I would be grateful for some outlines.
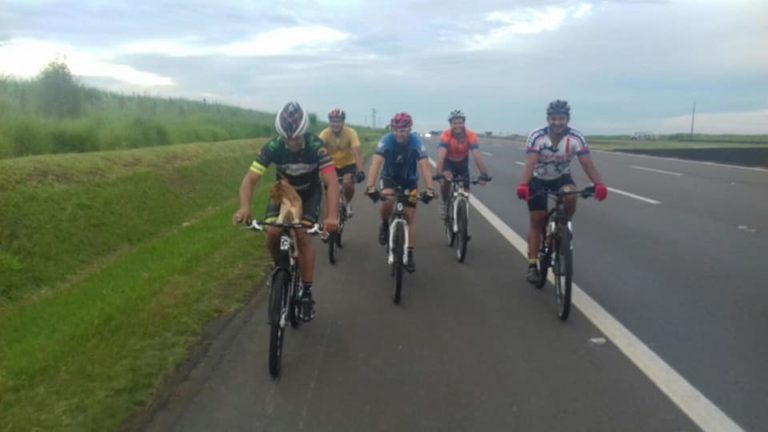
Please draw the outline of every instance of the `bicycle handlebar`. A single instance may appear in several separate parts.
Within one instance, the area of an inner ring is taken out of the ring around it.
[[[316,223],[311,225],[306,223],[292,224],[278,223],[253,220],[247,220],[244,224],[246,229],[250,229],[256,231],[264,231],[264,226],[270,226],[285,229],[294,229],[309,228],[306,232],[311,235],[319,235],[323,227],[321,225]]]
[[[578,195],[582,198],[588,198],[595,194],[595,186],[593,185],[580,190],[570,191],[564,191],[560,190],[556,191],[539,191],[531,197],[543,195],[552,196],[558,198],[570,195]]]
[[[476,185],[481,181],[490,182],[492,178],[489,176],[484,178],[480,177],[476,177],[470,179],[471,184]],[[433,180],[437,181],[445,178],[445,176],[441,174],[436,174],[432,176]],[[458,182],[467,178],[464,176],[454,176],[452,182]]]

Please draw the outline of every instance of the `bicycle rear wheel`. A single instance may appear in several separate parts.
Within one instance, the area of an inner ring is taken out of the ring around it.
[[[284,325],[282,322],[282,316],[286,306],[287,302],[289,275],[287,271],[281,269],[273,273],[270,285],[269,312],[270,333],[269,352],[269,371],[272,377],[278,377],[281,370],[281,359],[284,336]]]
[[[456,220],[457,224],[456,241],[456,254],[458,262],[464,262],[466,255],[467,247],[468,225],[468,213],[467,204],[464,199],[460,199],[457,204]]]
[[[546,247],[547,237],[546,224],[542,229],[540,245],[539,250],[538,261],[540,277],[539,282],[533,285],[540,290],[545,284],[547,279],[548,270],[550,266],[551,262],[551,250]]]
[[[557,313],[559,318],[564,321],[568,319],[571,303],[572,277],[572,254],[570,233],[566,226],[560,226],[558,236],[553,253],[557,254],[556,255],[553,271],[553,275],[555,279],[555,292],[557,303]]]
[[[393,264],[394,280],[394,295],[393,300],[395,304],[399,304],[401,300],[402,286],[404,266],[403,264],[404,232],[403,226],[400,222],[395,225],[395,230],[393,242],[393,248],[394,260]]]
[[[337,237],[340,234],[335,232],[336,233],[330,233],[327,243],[328,243],[329,260],[331,264],[336,264],[337,255],[336,257],[337,252],[338,242]]]

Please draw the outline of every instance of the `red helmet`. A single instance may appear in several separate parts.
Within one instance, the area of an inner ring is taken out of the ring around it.
[[[407,112],[401,112],[403,113],[398,113],[393,116],[390,123],[391,128],[396,129],[404,129],[411,128],[413,124],[412,118]]]
[[[338,119],[345,121],[346,115],[346,114],[342,109],[337,107],[337,108],[332,109],[328,114],[328,116],[329,120]]]

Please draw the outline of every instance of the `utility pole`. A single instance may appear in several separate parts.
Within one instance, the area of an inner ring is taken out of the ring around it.
[[[696,104],[696,100],[694,100],[693,104],[692,115],[691,124],[690,139],[693,140],[694,128],[695,114]]]
[[[375,129],[376,127],[376,110],[374,107],[372,110],[372,128]]]

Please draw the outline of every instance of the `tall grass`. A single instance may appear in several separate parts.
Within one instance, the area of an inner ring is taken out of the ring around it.
[[[122,149],[192,142],[205,142],[268,136],[273,132],[273,114],[201,101],[118,94],[85,87],[77,83],[62,63],[52,63],[37,77],[28,81],[0,76],[0,158],[55,153],[67,153]]]

